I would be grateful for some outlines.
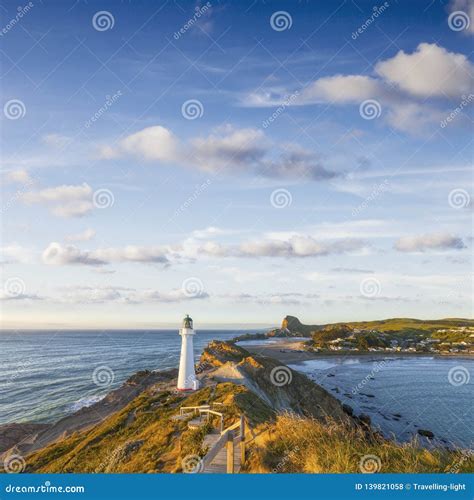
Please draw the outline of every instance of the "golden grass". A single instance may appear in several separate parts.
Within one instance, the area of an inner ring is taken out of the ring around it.
[[[311,419],[288,414],[278,416],[276,421],[260,439],[256,440],[247,464],[247,471],[258,473],[278,472],[283,473],[356,473],[375,469],[379,472],[421,473],[436,472],[468,472],[473,470],[473,458],[465,452],[440,449],[428,450],[420,447],[416,440],[410,443],[400,444],[384,439],[361,428],[332,421],[325,423]]]

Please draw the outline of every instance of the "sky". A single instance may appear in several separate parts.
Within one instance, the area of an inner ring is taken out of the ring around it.
[[[196,328],[274,326],[288,313],[310,324],[402,317],[432,318],[472,317],[472,254],[473,64],[474,4],[470,0],[438,1],[235,1],[231,2],[36,0],[30,2],[6,1],[0,6],[1,101],[1,306],[3,328],[160,328],[177,326],[186,312],[193,317]]]

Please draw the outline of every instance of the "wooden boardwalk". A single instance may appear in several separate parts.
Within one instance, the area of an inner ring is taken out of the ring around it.
[[[227,473],[227,449],[225,445],[220,450],[210,464],[204,467],[202,473]],[[238,473],[241,467],[240,458],[240,439],[238,436],[234,438],[234,472]],[[209,450],[218,441],[221,436],[220,432],[215,431],[205,436],[203,444],[205,446],[209,446]]]

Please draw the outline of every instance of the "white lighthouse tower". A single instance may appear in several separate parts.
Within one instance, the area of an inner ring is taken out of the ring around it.
[[[177,389],[183,391],[197,390],[199,386],[199,382],[196,377],[194,365],[193,340],[195,333],[193,329],[193,321],[187,314],[183,321],[183,325],[179,332],[182,338],[182,342],[180,360],[178,380]]]

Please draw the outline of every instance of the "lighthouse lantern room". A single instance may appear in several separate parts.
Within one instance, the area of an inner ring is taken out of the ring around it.
[[[179,332],[182,338],[180,361],[177,389],[181,391],[188,391],[197,390],[199,387],[199,382],[196,377],[194,365],[193,338],[195,334],[193,327],[193,321],[187,314],[183,321],[183,325]]]

